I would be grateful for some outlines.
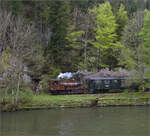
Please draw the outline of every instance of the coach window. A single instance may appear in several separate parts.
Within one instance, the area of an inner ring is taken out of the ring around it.
[[[58,85],[58,81],[54,81],[53,84],[54,86]]]
[[[119,81],[115,80],[114,79],[114,83],[117,83]]]
[[[96,80],[96,82],[95,80],[96,84],[101,84],[101,80]]]
[[[109,84],[110,82],[110,80],[104,80],[104,81],[105,84]]]

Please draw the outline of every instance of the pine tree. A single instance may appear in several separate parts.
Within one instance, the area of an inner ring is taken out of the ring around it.
[[[23,13],[23,9],[22,0],[12,0],[11,2],[10,0],[10,4],[11,10],[13,15],[16,16]]]
[[[146,14],[144,18],[144,24],[140,34],[143,40],[143,45],[146,47],[150,47],[150,11],[146,10],[145,9],[145,14]]]
[[[124,40],[125,46],[125,47],[122,51],[121,56],[122,54],[123,59],[121,59],[121,63],[128,69],[133,71],[137,74],[134,74],[133,78],[142,88],[143,91],[145,87],[146,86],[148,85],[146,81],[145,82],[145,77],[150,77],[150,73],[149,75],[150,69],[150,38],[149,40],[150,34],[150,11],[146,11],[145,13],[144,22],[143,21],[143,13],[139,12],[142,14],[136,14],[139,16],[135,16],[135,17],[128,26],[129,28],[125,30],[129,30],[127,31],[125,31],[127,38],[125,42]]]
[[[137,70],[138,70],[139,79],[141,83],[142,90],[144,91],[145,87],[150,87],[149,82],[148,82],[143,78],[148,77],[149,79],[150,75],[150,48],[150,11],[146,10],[145,11],[144,23],[141,31],[139,34],[141,38],[141,44],[138,48],[137,58],[138,58]]]
[[[125,26],[127,25],[128,21],[127,11],[125,11],[125,8],[123,4],[121,4],[116,16],[116,22],[118,25],[117,29],[116,32],[117,30],[118,39],[119,41],[122,35],[122,31],[123,32]]]
[[[120,59],[122,60],[120,62],[121,66],[122,66],[128,69],[129,70],[135,69],[137,68],[136,64],[138,64],[138,55],[137,57],[139,47],[141,44],[141,38],[139,34],[142,28],[143,24],[144,16],[144,12],[138,12],[133,16],[132,20],[129,21],[128,25],[125,26],[123,36],[121,37],[121,41],[124,45],[126,47],[122,48],[121,55]]]
[[[70,26],[70,6],[68,1],[51,1],[50,4],[50,21],[51,30],[52,34],[51,35],[50,40],[46,53],[51,56],[51,61],[53,61],[53,64],[58,66],[59,65],[64,65],[63,63],[63,59],[65,55],[64,50],[65,50],[65,46],[67,43],[66,38],[68,30]]]
[[[143,27],[140,33],[141,39],[142,37],[142,42],[140,48],[141,52],[143,49],[144,53],[142,53],[143,59],[144,70],[145,69],[149,70],[148,71],[147,74],[145,72],[144,74],[148,75],[149,77],[150,75],[150,74],[148,74],[148,72],[150,72],[149,68],[150,70],[150,11],[146,10],[145,9],[145,14]]]

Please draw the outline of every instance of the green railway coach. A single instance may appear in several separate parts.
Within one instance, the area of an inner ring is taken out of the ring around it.
[[[87,84],[88,90],[92,93],[96,93],[103,92],[107,91],[111,89],[121,89],[125,88],[123,86],[123,81],[126,79],[122,78],[108,78],[104,77],[102,78],[90,78],[87,80]]]

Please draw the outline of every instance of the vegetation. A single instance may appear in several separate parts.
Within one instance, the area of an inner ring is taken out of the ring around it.
[[[106,0],[88,0],[80,1],[68,0],[56,1],[52,0],[36,1],[32,0],[28,1],[22,0],[14,0],[10,1],[0,0],[0,79],[0,105],[5,106],[9,104],[16,108],[22,103],[28,103],[31,99],[24,102],[24,96],[27,97],[28,92],[31,92],[31,98],[35,95],[40,95],[48,92],[49,79],[54,78],[61,72],[65,72],[69,71],[74,72],[80,70],[87,70],[92,72],[99,71],[104,68],[109,68],[109,70],[115,70],[120,68],[120,67],[132,72],[132,78],[139,84],[140,88],[139,91],[149,87],[149,83],[145,78],[149,78],[150,66],[150,55],[149,51],[150,39],[150,2],[147,0]]]
[[[131,92],[133,93],[126,93],[108,94],[91,94],[73,95],[61,95],[54,96],[46,94],[35,96],[33,97],[32,101],[29,102],[31,103],[21,104],[20,105],[19,110],[39,109],[48,108],[67,108],[84,107],[103,106],[121,106],[128,105],[126,106],[133,105],[149,105],[150,103],[150,93],[143,93],[143,91],[141,95],[141,92],[135,93]],[[99,101],[95,104],[94,105],[96,99]]]

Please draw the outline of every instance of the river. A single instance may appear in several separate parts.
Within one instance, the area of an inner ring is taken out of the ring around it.
[[[0,113],[0,136],[150,136],[150,107],[146,106],[140,107],[106,107],[92,108],[60,109],[39,110],[29,111],[23,111],[8,113]]]

